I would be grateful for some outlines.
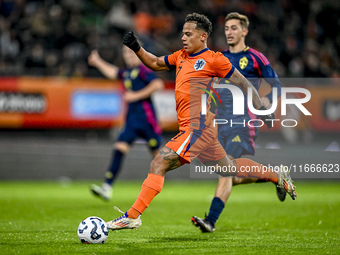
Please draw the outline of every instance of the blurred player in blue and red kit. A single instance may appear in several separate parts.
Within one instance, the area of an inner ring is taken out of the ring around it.
[[[272,68],[267,58],[261,53],[245,45],[245,37],[247,36],[249,23],[247,16],[234,12],[227,15],[225,21],[225,34],[229,49],[222,52],[230,61],[235,68],[252,83],[254,87],[258,90],[263,77],[272,88],[277,88],[277,97],[280,97],[281,91],[281,84],[276,73]],[[229,89],[216,89],[222,101],[222,105],[218,105],[216,119],[227,120],[227,124],[218,125],[218,139],[230,158],[239,158],[245,155],[254,155],[255,151],[255,141],[258,131],[257,125],[260,125],[255,122],[250,126],[247,125],[248,121],[259,118],[248,110],[246,99],[244,103],[244,109],[247,109],[244,115],[233,115],[233,98]],[[191,221],[204,232],[213,232],[215,228],[215,224],[221,213],[234,185],[257,182],[263,182],[263,180],[252,178],[225,177],[219,176],[219,181],[211,205],[209,213],[204,219],[194,216]],[[272,102],[272,91],[261,99],[263,105],[268,108]],[[282,202],[285,199],[286,193],[284,189],[277,187],[277,195]],[[234,124],[230,126],[230,119]]]
[[[131,144],[138,138],[142,138],[146,140],[153,157],[157,154],[161,143],[161,129],[158,123],[154,107],[150,97],[156,91],[162,89],[164,85],[162,80],[156,76],[156,74],[143,65],[139,59],[132,50],[125,46],[122,50],[124,60],[128,68],[120,69],[116,66],[109,63],[102,59],[95,49],[88,58],[88,63],[98,69],[108,78],[116,80],[121,79],[126,90],[124,96],[125,101],[128,103],[128,109],[126,117],[125,128],[120,134],[114,145],[112,159],[105,176],[105,182],[100,186],[92,184],[90,188],[93,194],[105,200],[110,200],[112,196],[112,186],[119,172],[124,156],[129,152]]]

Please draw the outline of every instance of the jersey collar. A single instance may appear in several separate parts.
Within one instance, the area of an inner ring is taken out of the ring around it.
[[[203,53],[208,50],[210,49],[208,48],[206,48],[197,53],[193,54],[189,54],[190,57],[194,57],[199,55]]]
[[[229,49],[228,49],[223,52],[228,52],[226,53],[237,55],[238,54],[242,54],[247,51],[249,50],[249,46],[245,46],[247,47],[242,50],[242,51],[234,53],[231,53]]]

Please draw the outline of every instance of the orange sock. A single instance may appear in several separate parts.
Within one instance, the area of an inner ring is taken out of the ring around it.
[[[278,176],[272,169],[265,166],[252,160],[245,158],[238,158],[240,159],[235,159],[235,160],[237,164],[237,170],[236,177],[247,178],[255,178],[266,181],[270,181],[274,183],[278,183]]]
[[[164,182],[164,177],[160,175],[149,173],[147,178],[144,181],[141,188],[141,191],[137,198],[135,202],[132,206],[127,212],[129,218],[136,218],[141,214],[143,213],[153,199],[162,189]]]

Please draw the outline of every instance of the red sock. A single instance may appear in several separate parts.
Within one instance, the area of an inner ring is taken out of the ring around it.
[[[240,159],[235,159],[235,160],[237,164],[237,170],[236,177],[247,178],[256,178],[260,180],[269,181],[273,182],[274,183],[278,183],[278,176],[272,169],[265,166],[252,160],[245,158],[238,158]]]
[[[143,213],[153,199],[162,189],[164,182],[164,176],[149,173],[147,178],[144,181],[141,188],[141,191],[137,198],[135,202],[132,206],[127,212],[129,218],[136,218],[141,214]]]

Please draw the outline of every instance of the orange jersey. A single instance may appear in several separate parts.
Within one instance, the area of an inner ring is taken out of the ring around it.
[[[210,90],[208,87],[213,85],[214,80],[215,77],[228,78],[233,74],[234,68],[228,59],[222,53],[212,51],[207,48],[193,55],[188,53],[184,49],[177,51],[170,55],[165,56],[164,60],[167,66],[171,69],[176,68],[176,78],[175,95],[177,116],[180,130],[190,126],[190,123],[196,123],[192,126],[199,127],[200,131],[211,122],[215,115],[209,111],[210,107],[210,100],[207,100],[207,110],[205,115],[202,115],[201,108],[201,95]]]

